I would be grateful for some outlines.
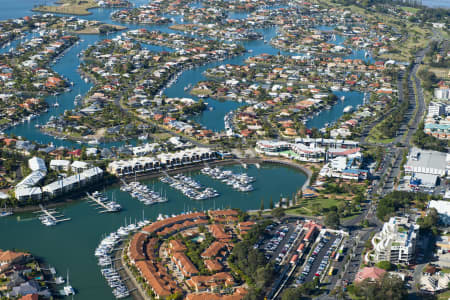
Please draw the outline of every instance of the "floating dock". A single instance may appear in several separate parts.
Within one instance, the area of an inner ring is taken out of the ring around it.
[[[115,204],[115,203],[111,201],[107,202],[104,202],[99,199],[100,198],[95,197],[87,192],[86,191],[87,196],[90,201],[92,201],[94,206],[97,206],[97,209],[102,209],[98,212],[101,213],[109,213],[118,212],[121,210],[118,208],[114,208],[115,206],[110,204]]]

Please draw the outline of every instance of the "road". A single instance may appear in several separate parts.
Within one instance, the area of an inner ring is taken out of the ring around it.
[[[424,96],[420,81],[417,77],[417,71],[426,53],[430,50],[430,46],[417,52],[413,65],[409,71],[407,81],[409,107],[394,143],[384,146],[389,148],[385,157],[383,166],[379,173],[380,178],[386,180],[379,180],[373,187],[373,191],[381,191],[381,195],[391,192],[394,188],[394,180],[399,175],[402,159],[402,152],[406,149],[408,149],[414,134],[425,113],[426,107]],[[349,247],[349,258],[342,273],[342,280],[353,281],[363,259],[362,254],[365,242],[369,239],[372,233],[379,231],[382,225],[381,221],[377,219],[376,215],[377,201],[369,195],[368,200],[370,203],[368,207],[357,220],[353,220],[344,224],[350,230]],[[375,226],[370,228],[355,231],[351,231],[362,219],[366,219]],[[404,101],[404,95],[403,86],[401,78],[402,74],[399,78],[398,88],[400,101]],[[435,31],[433,40],[436,40],[438,35]],[[401,142],[404,146],[396,147],[395,145]],[[341,281],[337,281],[336,286],[340,285]],[[416,92],[414,89],[414,82],[416,86]],[[421,272],[419,267],[418,272]]]

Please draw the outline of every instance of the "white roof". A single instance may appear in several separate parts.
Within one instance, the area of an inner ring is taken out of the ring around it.
[[[32,171],[38,171],[47,172],[47,168],[46,167],[45,162],[42,158],[36,157],[32,157],[34,158],[29,159],[28,163],[29,167]]]
[[[15,194],[16,198],[25,197],[29,196],[42,194],[42,191],[40,187],[19,187],[15,189]]]
[[[15,186],[18,187],[20,186],[23,187],[31,187],[39,183],[46,175],[46,173],[41,171],[33,171],[32,173],[27,176],[20,182]]]
[[[74,168],[86,168],[90,165],[88,163],[81,161],[74,161],[71,166]]]
[[[70,161],[68,160],[51,160],[50,162],[50,166],[59,166],[68,167],[70,165]]]
[[[95,175],[103,173],[103,170],[97,167],[94,167],[83,172],[75,175],[70,176],[61,180],[58,180],[47,185],[43,187],[43,190],[49,192],[53,192],[61,188],[72,185],[95,176]]]
[[[448,217],[450,217],[450,201],[440,200],[431,200],[429,203],[428,208],[435,208],[439,214],[444,215]]]

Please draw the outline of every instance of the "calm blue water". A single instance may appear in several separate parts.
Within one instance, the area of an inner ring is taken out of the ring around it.
[[[422,4],[425,6],[432,7],[449,8],[450,8],[450,0],[422,0]]]
[[[343,113],[343,109],[347,106],[352,105],[356,110],[356,106],[363,103],[364,93],[359,92],[355,91],[345,92],[340,91],[336,91],[332,93],[334,93],[339,99],[336,104],[329,110],[324,110],[320,112],[317,116],[307,121],[306,126],[309,128],[317,128],[319,129],[325,126],[326,123],[333,123],[341,117]],[[340,100],[341,96],[345,96],[345,101]]]

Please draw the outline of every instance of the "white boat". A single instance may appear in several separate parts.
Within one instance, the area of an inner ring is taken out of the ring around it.
[[[345,100],[345,96],[341,96],[340,100],[343,101]]]
[[[349,105],[350,106],[346,106],[343,110],[344,113],[350,113],[354,110],[353,106]]]
[[[333,91],[339,91],[340,89],[340,87],[336,86],[332,86],[330,89]]]
[[[11,210],[6,210],[6,204],[3,210],[3,211],[0,212],[0,217],[4,217],[13,215],[13,211]]]
[[[64,287],[63,290],[60,291],[61,295],[67,296],[74,295],[75,295],[75,291],[73,287],[69,284],[69,270],[67,273],[67,283]]]

